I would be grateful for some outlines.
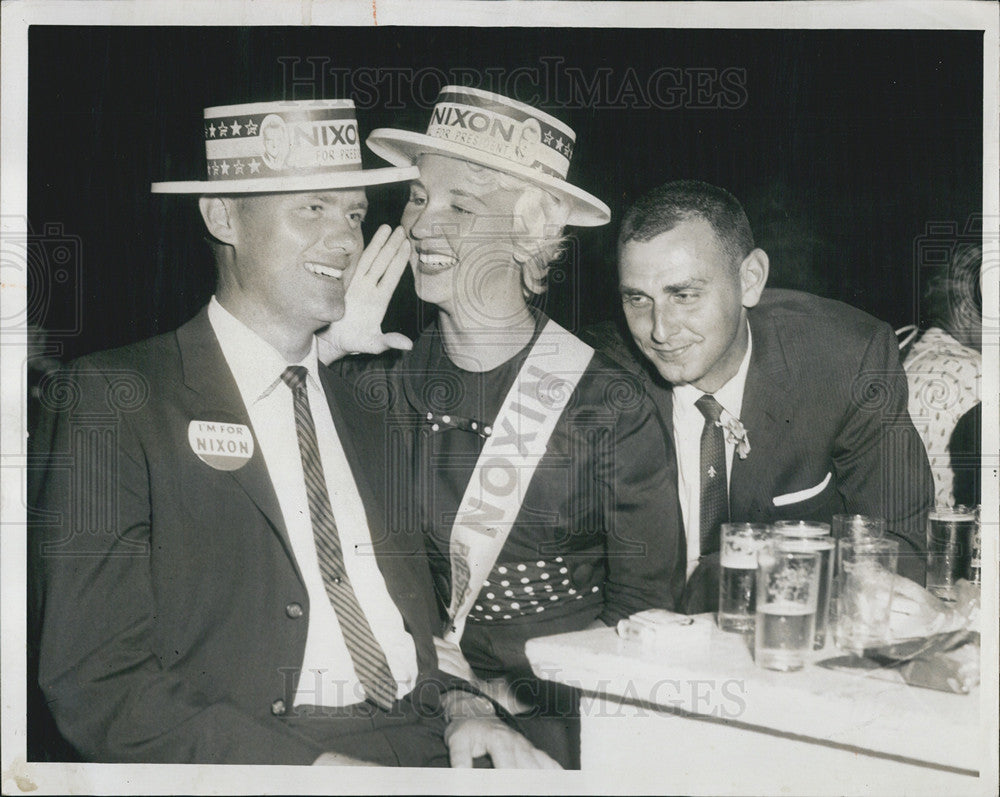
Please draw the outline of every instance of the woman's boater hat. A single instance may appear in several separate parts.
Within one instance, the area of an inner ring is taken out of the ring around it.
[[[156,182],[151,185],[152,193],[198,194],[273,193],[354,188],[416,179],[418,169],[391,167],[363,170],[355,108],[352,100],[310,100],[266,102],[206,108],[204,112],[204,134],[206,157],[206,179],[201,181]]]
[[[375,129],[365,141],[373,152],[397,166],[413,165],[421,154],[435,154],[462,159],[522,178],[544,189],[568,204],[570,208],[568,224],[580,226],[600,226],[610,221],[610,210],[605,203],[565,180],[576,143],[576,135],[572,129],[553,117],[530,106],[500,95],[468,87],[446,86],[440,91],[426,134],[388,128]]]

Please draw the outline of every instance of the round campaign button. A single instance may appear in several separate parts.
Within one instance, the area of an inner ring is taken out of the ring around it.
[[[225,471],[235,470],[246,464],[252,457],[254,450],[254,442],[252,433],[247,425],[227,422],[193,420],[189,422],[188,435],[189,445],[196,456],[214,469]]]

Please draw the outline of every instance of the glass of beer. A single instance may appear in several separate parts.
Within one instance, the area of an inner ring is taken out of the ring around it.
[[[884,644],[890,638],[890,623],[894,581],[898,557],[898,542],[891,540],[869,539],[852,540],[845,538],[838,541],[837,609],[834,630],[835,643],[841,650],[861,656],[865,648]]]
[[[754,630],[757,555],[759,550],[771,537],[771,527],[766,524],[744,523],[723,523],[721,527],[720,576],[719,609],[717,619],[718,626],[722,631],[743,633]]]
[[[963,506],[953,507],[938,507],[930,512],[927,523],[927,538],[928,560],[926,584],[928,590],[945,601],[954,601],[954,586],[959,579],[969,579],[973,559],[972,554],[975,541],[976,523],[975,511]]]
[[[822,649],[826,642],[831,597],[834,562],[835,542],[830,535],[830,525],[825,523],[802,521],[778,521],[773,524],[774,532],[780,539],[782,545],[786,550],[801,551],[811,551],[819,554],[821,565],[815,627],[814,649]]]
[[[813,646],[821,564],[819,553],[787,550],[779,542],[772,542],[761,549],[758,555],[755,638],[755,661],[758,667],[782,671],[800,670]]]

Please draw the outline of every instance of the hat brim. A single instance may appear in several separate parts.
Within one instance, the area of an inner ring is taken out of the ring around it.
[[[394,166],[365,170],[297,176],[276,176],[231,180],[160,182],[151,183],[151,193],[172,194],[224,195],[247,193],[286,193],[302,191],[332,190],[364,187],[413,180],[419,176],[419,170],[414,166],[398,167]]]
[[[607,205],[587,192],[559,178],[541,173],[529,167],[512,163],[508,160],[460,143],[409,131],[385,128],[373,130],[366,140],[366,144],[375,154],[398,166],[413,165],[421,154],[435,154],[462,159],[522,178],[535,184],[568,203],[571,210],[566,224],[578,226],[602,226],[610,221],[610,210]]]

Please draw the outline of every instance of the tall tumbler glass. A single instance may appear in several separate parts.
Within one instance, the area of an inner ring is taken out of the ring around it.
[[[957,580],[970,577],[976,528],[976,512],[969,508],[961,506],[953,508],[938,507],[929,513],[927,524],[927,546],[928,552],[926,586],[929,591],[946,601],[954,601],[954,588]]]
[[[866,539],[852,540],[844,538],[838,541],[838,582],[837,615],[834,630],[835,642],[838,647],[848,652],[861,655],[866,648],[883,644],[889,640],[894,578],[898,559],[898,542],[891,540]]]
[[[832,517],[832,535],[835,541],[843,539],[855,540],[874,539],[881,539],[885,537],[886,522],[884,518],[859,514],[837,514]],[[836,561],[833,570],[832,591],[829,603],[828,627],[832,628],[835,624],[838,606],[839,573]]]
[[[754,630],[757,555],[759,550],[771,537],[771,527],[767,524],[741,523],[722,523],[721,528],[720,575],[720,588],[718,626],[721,630],[729,632],[748,632]]]
[[[800,670],[813,645],[821,559],[817,553],[784,550],[779,543],[766,545],[758,554],[755,637],[755,661],[758,667],[782,671]]]
[[[879,539],[884,537],[886,524],[883,518],[858,514],[837,514],[832,517],[832,536],[837,540],[846,538],[851,539],[857,539],[868,538]]]
[[[821,649],[826,642],[834,566],[835,541],[830,535],[830,524],[802,521],[777,521],[772,525],[776,536],[781,538],[783,549],[804,552],[814,552],[819,554],[821,564],[815,626],[814,649]]]

